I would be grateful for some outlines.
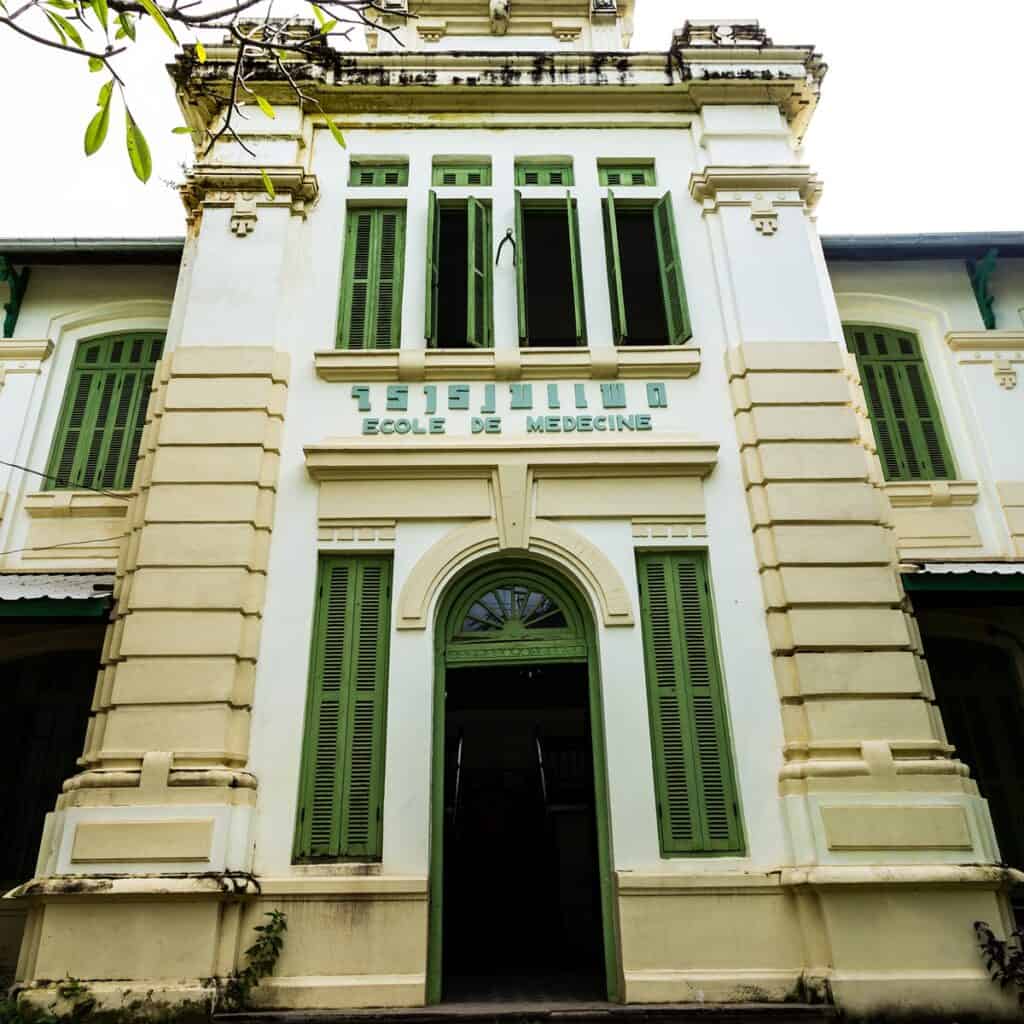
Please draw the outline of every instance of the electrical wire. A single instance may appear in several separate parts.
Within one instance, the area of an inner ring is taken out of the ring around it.
[[[0,551],[0,557],[13,554],[32,551],[43,551],[74,546],[103,542],[108,542],[127,538],[131,534],[126,532],[120,535],[112,536],[107,536],[57,544],[43,545],[31,547],[26,547],[4,551]]]
[[[70,485],[70,481],[64,478],[45,473],[1,459],[0,464],[18,470],[42,477],[64,486]],[[100,489],[83,483],[71,485],[78,489],[85,489],[118,500],[128,501],[131,497]]]

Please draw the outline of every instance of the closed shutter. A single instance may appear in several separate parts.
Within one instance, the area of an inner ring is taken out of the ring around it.
[[[428,219],[426,273],[425,337],[429,347],[435,347],[438,343],[438,304],[440,273],[440,212],[436,191],[430,190],[428,201]]]
[[[353,858],[371,859],[380,858],[390,601],[390,563],[383,559],[367,557],[326,558],[321,565],[297,829],[296,856],[307,858]]]
[[[599,166],[599,184],[608,187],[651,186],[656,185],[655,166],[653,162],[640,163],[623,165],[609,164],[603,164]]]
[[[705,560],[702,555],[687,553],[643,554],[639,559],[647,681],[660,838],[662,854],[742,852],[742,841],[738,803]]]
[[[520,345],[526,345],[529,337],[529,328],[527,310],[527,264],[525,224],[522,193],[517,189],[515,193],[515,223],[517,292]]]
[[[949,479],[955,475],[955,468],[918,339],[909,333],[868,326],[848,326],[844,328],[848,347],[856,356],[881,463],[887,480],[916,480]]]
[[[352,349],[393,348],[399,345],[401,322],[402,280],[404,256],[404,210],[397,208],[355,209],[350,212],[347,231],[341,324],[341,347]]]
[[[603,205],[607,265],[613,326],[613,335],[616,343],[622,343],[628,336],[624,291],[621,266],[621,260],[616,213],[616,202],[614,192],[609,188],[607,199]]]
[[[468,201],[467,216],[468,233],[467,246],[468,257],[467,338],[468,344],[475,347],[483,347],[489,345],[490,335],[489,327],[490,319],[489,299],[490,287],[490,247],[488,210],[483,203],[471,197]]]
[[[515,174],[515,185],[520,186],[571,186],[575,185],[573,168],[571,163],[558,162],[549,164],[517,164]]]
[[[491,166],[488,162],[478,164],[435,164],[433,171],[433,182],[434,186],[461,187],[491,186]]]
[[[654,206],[654,218],[660,265],[662,289],[667,324],[669,329],[669,340],[671,344],[684,344],[692,335],[671,196],[667,194]]]
[[[86,487],[105,490],[128,488],[132,482],[154,369],[162,353],[163,338],[148,332],[123,336],[111,336],[82,343],[76,354],[49,462],[50,485],[57,488]]]
[[[571,193],[567,193],[566,203],[573,288],[575,327],[577,342],[584,345],[586,339],[586,331],[585,310],[578,216],[576,202],[572,197]]]
[[[403,187],[407,185],[409,170],[407,164],[373,164],[354,162],[350,170],[349,187]]]

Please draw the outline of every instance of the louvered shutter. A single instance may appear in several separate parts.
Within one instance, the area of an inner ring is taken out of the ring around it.
[[[614,339],[616,343],[621,343],[627,338],[628,334],[621,266],[621,260],[616,213],[616,204],[614,192],[609,188],[607,199],[603,204],[607,264]]]
[[[345,263],[344,306],[342,318],[342,346],[351,349],[363,349],[368,347],[369,315],[371,304],[371,254],[374,231],[374,210],[357,210],[349,214]]]
[[[467,249],[468,255],[467,340],[470,345],[477,347],[487,346],[489,339],[489,286],[490,272],[488,219],[486,206],[471,196],[467,205],[467,221],[468,229]]]
[[[400,342],[402,257],[404,249],[404,212],[395,208],[379,211],[379,224],[377,256],[377,286],[374,343],[375,348],[397,348]]]
[[[684,344],[692,335],[678,243],[671,194],[667,193],[654,207],[655,232],[658,246],[662,288],[666,318],[669,330],[669,340],[671,344]]]
[[[425,336],[428,346],[435,347],[438,343],[438,304],[440,273],[439,267],[440,257],[440,211],[436,192],[430,189],[428,201],[428,213],[426,279]]]
[[[661,849],[664,854],[741,852],[742,840],[723,690],[716,647],[705,561],[702,555],[686,553],[646,554],[639,558],[647,681]]]
[[[918,340],[909,333],[864,326],[847,326],[845,330],[848,347],[856,357],[880,459],[887,480],[909,480],[948,479],[955,475],[954,464]]]
[[[163,337],[146,334],[115,336],[85,343],[77,351],[51,456],[49,472],[56,487],[85,486],[104,490],[127,488],[132,482],[154,368],[162,352]]]
[[[401,208],[384,207],[377,209],[355,209],[350,211],[347,231],[341,323],[341,347],[352,349],[391,348],[398,347],[400,338],[405,214]]]
[[[296,851],[298,857],[374,859],[380,857],[388,648],[390,621],[390,564],[384,559],[354,557],[325,559],[321,566],[298,820]]]
[[[550,164],[517,164],[515,174],[515,185],[520,186],[571,186],[575,184],[572,164],[559,162]]]
[[[579,229],[576,203],[571,194],[567,192],[566,204],[573,287],[573,298],[576,336],[578,343],[583,344],[586,340],[586,326]]]
[[[515,224],[517,291],[520,345],[528,344],[529,330],[528,317],[526,300],[527,296],[527,266],[525,220],[523,213],[523,200],[521,191],[517,189],[515,193]]]

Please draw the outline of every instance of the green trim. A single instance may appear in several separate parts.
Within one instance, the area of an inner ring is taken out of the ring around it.
[[[104,618],[109,612],[112,605],[112,598],[86,598],[80,599],[43,597],[23,600],[0,600],[0,618]]]
[[[706,556],[701,552],[648,552],[637,556],[651,737],[661,856],[742,854],[744,844],[723,680],[717,645]]]
[[[919,340],[912,332],[864,324],[844,324],[847,349],[855,355],[885,480],[931,480],[956,478],[956,468]]]
[[[436,190],[430,190],[428,196],[427,256],[426,261],[425,336],[428,347],[436,347],[438,343],[439,295],[440,271],[440,212]]]
[[[908,593],[943,592],[977,592],[981,593],[1002,592],[1017,592],[1024,591],[1024,572],[1012,574],[984,573],[954,573],[944,574],[922,573],[907,573],[901,576],[904,588]]]
[[[586,344],[587,337],[585,307],[585,296],[583,282],[582,263],[577,202],[567,190],[566,201],[572,277],[574,290],[574,313],[577,342],[580,346]]]
[[[523,213],[523,197],[521,191],[516,189],[514,194],[515,210],[515,234],[516,246],[515,251],[519,338],[521,347],[528,345],[529,329],[527,301],[527,259],[525,221]]]
[[[78,343],[48,461],[47,473],[53,478],[45,484],[48,489],[72,489],[84,486],[104,490],[130,489],[133,480],[155,368],[162,354],[164,335],[156,332],[132,332],[91,338]]]
[[[537,163],[524,161],[516,163],[515,172],[515,185],[521,187],[573,186],[575,182],[573,166],[571,162],[559,161],[548,163]]]
[[[490,161],[479,163],[435,163],[433,167],[432,182],[433,186],[456,187],[489,187],[492,182],[492,173]]]
[[[559,631],[561,641],[573,644],[573,656],[552,657],[547,660],[588,664],[591,726],[605,970],[608,1000],[621,1001],[625,990],[619,954],[619,929],[612,870],[612,851],[603,704],[596,630],[584,600],[573,587],[537,563],[525,560],[490,562],[466,575],[450,587],[439,605],[435,638],[435,670],[432,768],[427,993],[428,1003],[437,1004],[442,999],[445,727],[445,680],[448,661],[461,666],[472,663],[457,656],[451,660],[448,655],[476,646],[479,665],[509,662],[479,642],[468,643],[455,635],[455,624],[462,622],[467,608],[479,595],[501,583],[532,586],[556,599],[567,617],[567,628]],[[535,646],[532,639],[518,642],[525,651]]]
[[[599,184],[603,187],[623,187],[652,186],[656,185],[655,161],[651,160],[626,163],[604,162],[599,160]]]
[[[605,244],[614,342],[620,345],[628,336],[628,332],[622,275],[622,265],[617,226],[616,201],[614,192],[610,188],[606,199],[602,204],[605,232]]]
[[[350,167],[349,187],[403,187],[408,185],[409,177],[409,169],[408,164],[384,163],[353,161]]]
[[[401,334],[406,212],[404,207],[392,206],[352,207],[348,210],[339,330],[338,347],[348,349],[386,349],[399,347]]]
[[[669,331],[669,343],[677,345],[686,343],[692,336],[692,332],[675,222],[671,193],[666,193],[661,200],[654,204],[653,215],[656,237],[660,260],[660,273],[666,320]]]
[[[26,266],[19,272],[15,270],[13,264],[8,256],[0,254],[0,282],[8,282],[10,291],[10,299],[3,307],[5,312],[2,337],[6,339],[12,338],[15,330],[26,291],[31,274],[31,267]]]
[[[363,556],[328,556],[320,559],[312,643],[294,849],[295,860],[379,860],[381,856],[390,622],[391,558]]]

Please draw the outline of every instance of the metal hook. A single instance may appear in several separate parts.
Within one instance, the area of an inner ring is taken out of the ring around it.
[[[511,242],[513,249],[513,266],[517,266],[516,243],[512,228],[508,228],[504,237],[500,243],[497,251],[496,266],[500,265],[500,261],[503,249],[506,244]]]

